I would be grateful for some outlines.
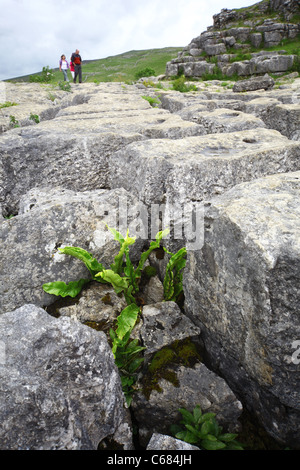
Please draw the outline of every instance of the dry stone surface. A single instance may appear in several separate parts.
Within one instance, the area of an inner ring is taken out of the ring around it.
[[[134,186],[139,198],[147,204],[167,202],[171,204],[182,204],[194,201],[202,202],[217,194],[221,194],[229,188],[243,181],[248,181],[267,174],[298,170],[300,163],[300,144],[289,140],[277,131],[262,128],[217,134],[208,134],[204,136],[183,138],[179,141],[161,140],[155,141],[135,142],[111,156],[110,164],[114,169],[110,185],[116,187],[121,186],[128,190]],[[224,114],[224,126],[228,125],[228,120]],[[126,168],[130,169],[127,174]]]
[[[150,440],[146,450],[183,450],[187,451],[192,450],[201,450],[197,447],[192,445],[171,437],[167,435],[163,435],[158,433],[153,433],[153,435]]]
[[[47,306],[53,302],[53,296],[45,293],[42,288],[42,284],[56,280],[61,280],[67,283],[82,278],[89,278],[89,273],[83,263],[74,258],[59,254],[58,248],[65,246],[78,246],[92,253],[94,257],[108,267],[117,253],[119,248],[112,235],[107,229],[105,223],[114,228],[119,220],[119,208],[131,206],[132,217],[128,211],[128,221],[130,226],[130,217],[133,221],[139,209],[138,202],[124,190],[110,191],[104,190],[81,192],[46,188],[42,191],[33,191],[22,199],[21,206],[23,213],[9,220],[3,220],[1,227],[1,233],[2,241],[0,249],[1,269],[0,273],[1,297],[1,312],[11,311],[27,303],[33,303],[39,306]],[[132,252],[132,260],[136,259],[141,247],[138,241],[136,247],[136,253]],[[124,233],[124,227],[119,229]]]
[[[56,319],[47,314],[44,310],[33,305],[25,305],[19,309],[0,315],[0,325],[2,336],[5,340],[5,361],[1,362],[0,371],[0,414],[1,418],[0,441],[0,450],[97,450],[99,443],[108,437],[114,436],[115,441],[126,450],[133,449],[132,439],[131,420],[125,408],[120,379],[111,351],[104,333],[93,330],[67,318]]]
[[[205,217],[205,241],[201,251],[188,253],[189,266],[185,280],[186,312],[199,326],[205,338],[206,345],[213,362],[236,388],[241,390],[247,384],[247,400],[250,407],[255,410],[269,432],[284,442],[289,440],[293,446],[298,446],[299,438],[299,363],[293,360],[293,343],[300,336],[299,307],[300,263],[299,225],[300,171],[274,175],[236,186],[219,198],[212,199],[208,205]]]
[[[133,141],[160,138],[180,139],[186,136],[199,135],[201,130],[196,123],[185,121],[178,116],[165,111],[152,108],[147,101],[141,98],[141,92],[136,88],[118,84],[105,84],[98,87],[94,86],[74,91],[74,99],[69,98],[69,106],[61,110],[54,119],[41,122],[38,126],[22,127],[11,130],[0,137],[1,168],[0,204],[3,204],[3,212],[16,214],[20,197],[30,189],[47,185],[54,186],[63,185],[64,188],[80,191],[90,190],[108,187],[108,156]],[[75,103],[81,100],[89,103],[79,105]],[[19,107],[23,107],[21,101]]]

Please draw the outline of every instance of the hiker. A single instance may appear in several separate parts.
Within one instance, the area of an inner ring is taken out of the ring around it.
[[[78,49],[76,49],[75,53],[72,54],[71,59],[71,60],[74,65],[75,71],[74,80],[73,78],[74,83],[76,83],[77,75],[79,78],[79,83],[82,83],[82,71],[81,66],[82,60]]]
[[[70,59],[70,72],[72,76],[72,77],[74,81],[75,74],[75,70],[74,65],[72,61],[72,56]]]
[[[64,81],[69,81],[67,73],[67,71],[69,68],[69,64],[67,60],[66,59],[65,55],[61,55],[61,58],[59,62],[59,70],[63,72],[64,77]]]

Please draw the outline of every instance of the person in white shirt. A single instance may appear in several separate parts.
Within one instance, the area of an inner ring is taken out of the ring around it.
[[[66,59],[65,55],[62,55],[59,64],[59,70],[63,72],[64,77],[64,81],[69,81],[67,73],[67,71],[69,68],[69,64],[67,60]]]

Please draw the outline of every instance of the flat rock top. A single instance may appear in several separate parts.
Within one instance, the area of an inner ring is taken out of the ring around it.
[[[299,146],[296,142],[292,142],[277,131],[268,129],[260,128],[224,134],[212,134],[201,136],[196,136],[183,138],[177,141],[172,141],[164,139],[157,141],[149,140],[141,142],[135,142],[128,147],[133,153],[140,152],[141,158],[149,158],[169,160],[175,165],[184,162],[192,161],[197,162],[208,159],[237,157],[249,155],[256,155],[260,153],[273,150],[279,147]]]
[[[104,132],[108,130],[128,132],[134,129],[150,138],[176,138],[175,127],[179,138],[190,135],[201,135],[200,130],[192,119],[177,115],[177,111],[187,108],[200,107],[198,111],[211,112],[213,108],[236,108],[247,113],[253,111],[253,106],[245,110],[245,104],[252,101],[254,105],[269,106],[276,103],[294,107],[300,103],[299,91],[300,87],[300,78],[294,78],[290,80],[282,78],[282,85],[270,91],[259,90],[254,92],[240,93],[233,93],[231,81],[221,81],[195,82],[198,92],[182,93],[172,91],[172,82],[163,82],[163,90],[144,86],[140,83],[132,85],[116,82],[96,84],[92,83],[70,84],[72,92],[67,92],[52,84],[24,83],[17,83],[1,82],[0,97],[0,103],[9,102],[17,105],[1,108],[0,119],[0,131],[4,132],[12,128],[10,121],[10,116],[14,116],[21,126],[35,126],[34,122],[30,119],[30,115],[38,115],[40,119],[39,132],[76,133],[83,133]],[[149,97],[161,98],[164,108],[155,109],[151,107],[148,101],[142,98]],[[167,131],[168,127],[173,129],[170,136]],[[151,133],[147,127],[154,128]],[[226,117],[219,116],[226,122]],[[167,99],[168,105],[163,104]],[[261,100],[256,103],[252,100]]]
[[[140,88],[119,83],[103,83],[99,85],[87,83],[79,85],[72,85],[71,92],[65,92],[54,89],[52,85],[29,84],[5,85],[5,100],[18,105],[1,108],[0,125],[4,131],[12,127],[9,119],[12,114],[21,126],[35,125],[30,118],[30,114],[39,115],[41,121],[38,126],[39,135],[47,133],[68,134],[86,134],[112,132],[123,134],[136,133],[152,138],[171,136],[173,138],[199,134],[197,124],[183,120],[177,115],[173,115],[169,111],[153,108],[145,98],[148,94],[146,87]],[[23,130],[23,135],[27,134],[29,139],[32,129]]]
[[[242,183],[224,193],[222,198],[213,199],[211,209],[212,213],[217,213],[228,218],[246,234],[248,241],[251,239],[260,248],[271,265],[275,264],[279,253],[292,253],[300,258],[300,207],[299,203],[300,197],[300,171],[294,172],[267,176],[248,183]]]

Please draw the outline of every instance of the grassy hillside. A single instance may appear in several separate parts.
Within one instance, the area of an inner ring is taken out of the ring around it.
[[[82,66],[83,76],[83,81],[92,82],[105,82],[120,81],[129,82],[135,79],[135,74],[146,68],[150,68],[154,70],[156,75],[165,74],[166,63],[172,59],[177,57],[177,53],[183,49],[182,47],[168,47],[170,48],[155,49],[136,51],[132,51],[98,60],[84,61]],[[55,82],[63,80],[63,75],[58,69],[52,69],[54,73],[54,77],[51,81]],[[30,75],[18,77],[9,81],[29,81]],[[46,68],[49,64],[45,64]],[[39,74],[33,74],[33,76]]]

